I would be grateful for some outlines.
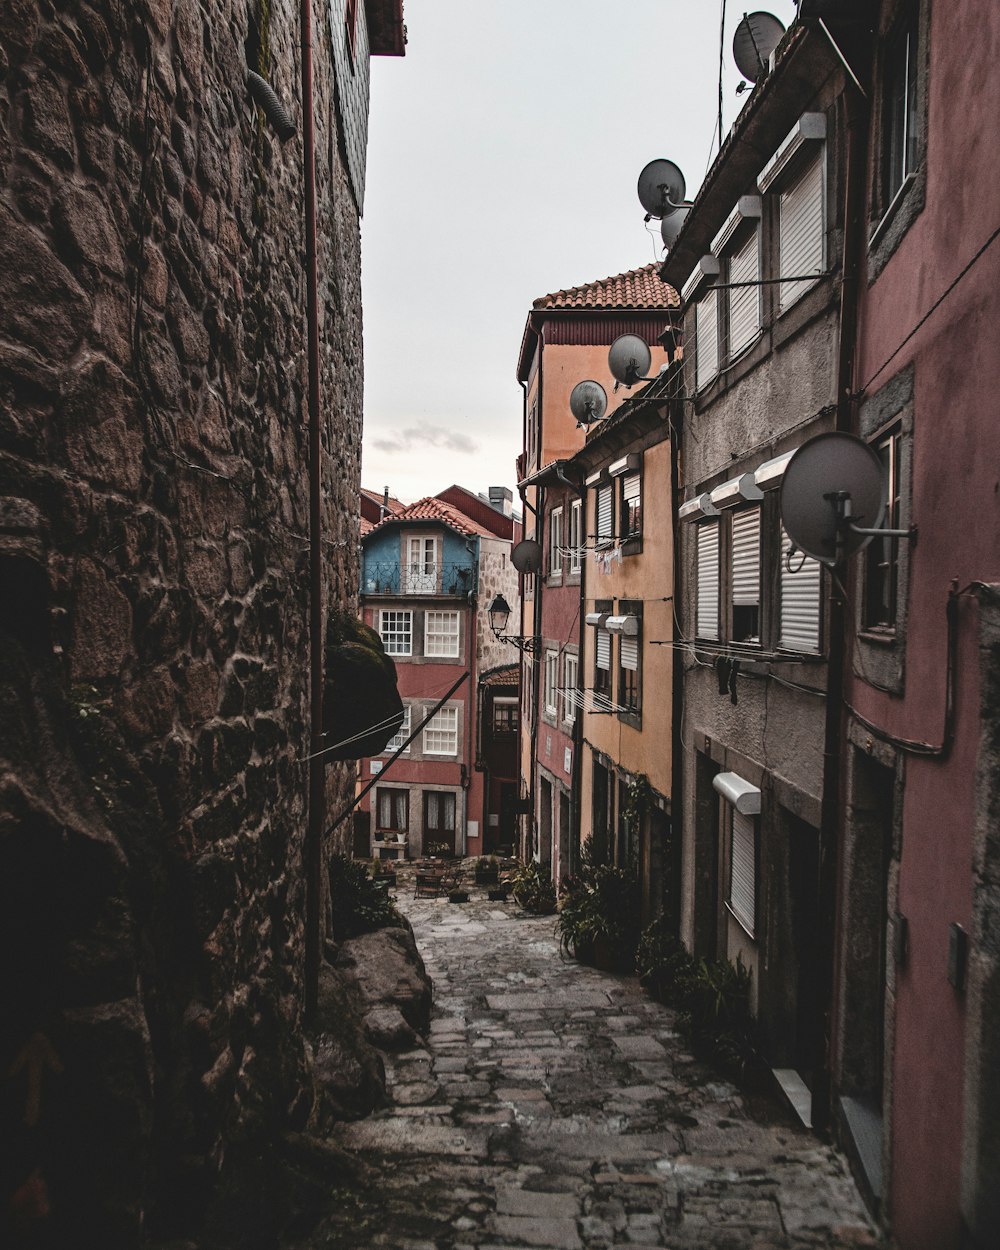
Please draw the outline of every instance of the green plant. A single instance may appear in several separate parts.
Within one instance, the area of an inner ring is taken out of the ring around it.
[[[441,841],[433,841],[428,843],[426,850],[428,855],[432,857],[442,857],[451,856],[453,852],[449,844]]]
[[[534,914],[552,914],[556,909],[556,896],[555,889],[547,873],[543,873],[538,864],[532,861],[516,866],[511,879],[513,895],[519,906]]]
[[[328,871],[330,885],[334,932],[337,939],[342,940],[382,928],[391,927],[406,928],[406,922],[387,893],[369,873],[367,862],[350,859],[342,854],[331,857]]]
[[[750,1003],[752,974],[738,956],[735,964],[725,960],[715,961],[699,960],[679,982],[681,1009],[678,1019],[679,1028],[696,1052],[713,1060],[734,1076],[741,1079],[752,1075],[762,1064],[756,1040],[756,1026]]]
[[[665,1003],[673,1003],[682,998],[694,972],[695,964],[681,940],[669,930],[666,918],[661,915],[642,931],[636,954],[636,970],[642,985],[652,996]]]
[[[600,865],[587,869],[570,883],[560,903],[558,926],[563,950],[584,962],[604,964],[616,968],[627,968],[633,963],[640,935],[639,923],[640,903],[638,879],[634,873],[613,865]]]

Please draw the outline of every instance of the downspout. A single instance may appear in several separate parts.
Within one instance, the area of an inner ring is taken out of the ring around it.
[[[529,858],[533,858],[536,844],[537,810],[538,732],[540,712],[540,669],[545,660],[541,654],[535,654],[532,665],[532,696],[533,700],[529,831]],[[544,340],[543,335],[544,327],[540,327],[538,337],[536,463],[540,463],[542,454],[544,418],[543,369]],[[532,637],[541,640],[542,598],[544,591],[544,560],[543,556],[535,581]],[[536,530],[535,535],[540,551],[544,552],[544,511],[545,491],[543,486],[536,489]]]
[[[670,821],[669,892],[665,901],[668,930],[679,937],[681,925],[683,830],[683,776],[684,752],[681,743],[681,732],[683,713],[684,652],[676,645],[671,647],[671,710],[672,766],[671,770]],[[673,555],[671,619],[674,624],[671,633],[672,639],[679,618],[678,605],[686,602],[686,594],[680,594],[680,583],[683,576],[680,546],[681,532],[678,517],[680,498],[680,457],[681,453],[680,424],[684,418],[683,387],[683,363],[677,366],[678,395],[667,398],[678,419],[669,419],[670,455],[670,511],[672,528],[671,549]],[[668,406],[668,419],[674,415]]]
[[[481,555],[481,540],[476,540],[474,548],[470,540],[466,542],[466,549],[474,559],[475,585],[468,593],[467,650],[466,664],[471,678],[467,699],[466,721],[475,714],[478,683],[477,668],[476,623]],[[463,796],[465,839],[465,852],[468,853],[468,833],[467,829],[470,791],[473,783],[474,737],[473,726],[467,723],[465,729],[465,750],[466,760]],[[480,837],[482,837],[482,826],[480,826]]]
[[[300,28],[302,68],[303,164],[305,199],[309,445],[310,692],[310,743],[308,821],[303,853],[305,872],[305,963],[304,1010],[307,1024],[314,1020],[317,1005],[321,940],[321,885],[323,830],[325,818],[325,764],[321,757],[323,700],[323,573],[322,548],[320,385],[315,158],[311,0],[300,0]]]
[[[572,879],[578,864],[582,818],[581,796],[582,792],[582,765],[583,709],[577,705],[574,693],[573,758],[571,778],[570,839],[569,874]],[[578,684],[580,681],[580,669],[584,655],[586,604],[586,558],[584,554],[581,564],[578,616]],[[558,479],[577,494],[582,504],[581,522],[584,538],[586,530],[586,488],[570,481],[565,475],[563,465],[556,465],[556,474]]]
[[[828,1130],[832,1114],[833,995],[837,982],[840,907],[838,869],[841,832],[841,767],[844,742],[844,682],[847,635],[846,605],[835,582],[830,597],[829,647],[819,854],[818,907],[818,994],[822,1015],[811,1100],[811,1118],[814,1131]],[[852,427],[852,400],[857,334],[861,250],[864,244],[865,181],[867,162],[868,108],[863,94],[848,86],[844,96],[846,107],[846,140],[842,280],[840,293],[836,429],[848,433]]]

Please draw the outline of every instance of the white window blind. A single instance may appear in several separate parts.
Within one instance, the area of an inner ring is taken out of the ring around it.
[[[718,348],[718,313],[717,292],[713,290],[706,293],[696,306],[695,317],[696,343],[696,388],[700,389],[710,381],[718,372],[719,357]]]
[[[566,654],[564,658],[564,689],[563,693],[564,705],[563,718],[565,722],[570,723],[574,722],[576,717],[577,689],[578,685],[578,659],[576,655]]]
[[[459,657],[459,613],[455,611],[428,611],[425,616],[424,656],[455,658]]]
[[[640,474],[638,472],[625,475],[623,481],[623,497],[626,503],[640,498]]]
[[[753,936],[755,925],[755,834],[754,819],[732,808],[732,843],[729,903],[734,915],[749,934]]]
[[[596,665],[597,669],[610,670],[610,651],[611,635],[605,630],[598,627],[596,641]]]
[[[562,568],[562,553],[563,539],[562,530],[563,512],[562,508],[552,510],[550,516],[549,544],[550,548],[550,573],[555,574],[561,574]]]
[[[781,537],[780,607],[779,648],[805,652],[819,652],[820,644],[821,569],[819,562],[798,552],[791,556],[791,573],[788,567],[792,543],[782,526]]]
[[[620,642],[620,663],[622,668],[634,671],[638,669],[639,641],[637,636],[622,635]]]
[[[393,754],[409,736],[411,731],[411,710],[409,706],[404,706],[402,722],[398,731],[389,741],[383,749],[382,754]],[[401,754],[409,754],[411,748],[407,746]]]
[[[613,523],[613,488],[610,484],[599,488],[597,496],[597,543],[607,543],[612,541],[614,536]]]
[[[760,288],[755,286],[732,287],[729,293],[729,357],[735,357],[754,340],[760,329]],[[759,276],[758,253],[758,232],[754,230],[741,248],[732,255],[729,268],[729,283],[757,282]]]
[[[580,573],[582,565],[583,529],[582,524],[582,501],[576,499],[571,505],[569,529],[570,564],[569,569],[571,573]]]
[[[424,730],[423,739],[424,754],[455,755],[458,751],[458,709],[453,707],[444,707],[430,720]]]
[[[696,633],[699,638],[719,639],[719,521],[711,521],[697,526],[697,614]]]
[[[734,513],[732,519],[732,592],[734,605],[758,605],[760,601],[760,508],[751,508]]]
[[[823,184],[824,161],[822,148],[794,181],[779,196],[779,276],[795,276],[799,281],[780,283],[779,306],[781,312],[794,303],[814,283],[809,274],[822,272],[824,255]]]

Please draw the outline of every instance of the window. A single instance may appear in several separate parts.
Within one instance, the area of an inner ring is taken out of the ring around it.
[[[640,636],[622,633],[619,639],[619,667],[618,680],[619,694],[618,701],[620,709],[637,715],[640,710]],[[641,603],[622,601],[619,609],[622,615],[634,616],[641,621]]]
[[[598,626],[596,630],[595,645],[595,661],[594,694],[600,696],[605,704],[609,704],[611,696],[611,635],[605,628]],[[613,606],[611,600],[602,600],[595,603],[596,613],[610,613]]]
[[[571,725],[575,723],[577,712],[578,671],[578,655],[567,653],[564,657],[563,719],[566,724]]]
[[[745,286],[733,285],[728,292],[729,345],[727,355],[732,360],[752,343],[759,333],[761,324],[760,309],[760,288],[756,286]],[[759,280],[759,234],[755,228],[741,247],[734,252],[729,261],[728,280],[730,284],[755,283]]]
[[[623,541],[640,537],[642,531],[641,476],[639,471],[626,473],[622,479],[622,502],[621,506]]]
[[[557,702],[558,674],[558,651],[548,650],[545,657],[544,686],[544,705],[547,716],[555,717],[558,711]]]
[[[570,553],[569,574],[574,575],[580,574],[582,568],[583,546],[584,542],[582,516],[582,500],[576,500],[571,503],[569,526],[569,543]]]
[[[907,176],[915,170],[918,158],[917,75],[917,26],[915,16],[898,29],[887,45],[884,76],[882,188],[883,204],[887,207],[899,192]]]
[[[526,437],[527,459],[527,465],[533,468],[536,454],[537,426],[537,399],[533,400],[528,412]]]
[[[453,852],[455,848],[456,814],[456,797],[453,791],[424,791],[424,851],[433,853],[433,843],[442,844]]]
[[[424,655],[429,657],[458,658],[460,653],[459,644],[459,633],[460,615],[458,611],[429,611],[425,614]]]
[[[731,806],[731,831],[728,905],[735,918],[751,937],[755,934],[756,881],[756,822],[754,817],[742,814]]]
[[[505,736],[516,734],[518,727],[518,701],[517,697],[497,696],[493,700],[492,726],[494,735]]]
[[[899,575],[899,539],[874,537],[866,550],[864,608],[863,625],[868,629],[892,631],[896,628]],[[884,528],[901,528],[900,454],[901,432],[898,427],[874,443],[874,449],[882,464],[886,490]]]
[[[760,643],[761,575],[760,543],[761,539],[760,521],[761,513],[759,506],[735,512],[732,517],[732,624],[731,641],[739,643]]]
[[[408,563],[405,592],[412,594],[434,594],[437,590],[437,539],[433,537],[408,537]]]
[[[697,527],[697,588],[696,635],[701,638],[716,639],[720,638],[719,623],[719,522],[715,520],[703,523]]]
[[[346,0],[345,9],[345,28],[349,53],[352,64],[355,60],[357,40],[357,28],[358,0]]]
[[[411,710],[409,706],[404,706],[403,713],[403,718],[399,729],[382,750],[382,754],[393,754],[409,736],[411,731]],[[402,754],[409,754],[410,749],[408,745]]]
[[[376,791],[376,830],[399,833],[405,833],[408,829],[409,801],[409,793],[407,789],[398,789],[379,786]]]
[[[596,539],[598,545],[607,545],[614,541],[613,486],[609,483],[598,488],[597,495],[597,511],[596,518],[597,522]]]
[[[695,307],[695,321],[696,389],[700,390],[716,376],[719,366],[718,323],[718,292],[710,289],[701,299]]]
[[[412,652],[412,612],[408,610],[381,610],[379,616],[379,633],[387,654],[394,656],[410,656]]]
[[[780,607],[779,647],[787,650],[816,653],[820,650],[821,567],[818,561],[794,551],[790,539],[782,526],[781,533]]]
[[[813,274],[820,275],[824,264],[824,227],[823,194],[824,154],[821,148],[793,180],[781,191],[779,198],[779,276],[797,279],[779,285],[779,311],[783,312],[798,300],[814,283]]]
[[[428,723],[423,732],[423,750],[426,755],[456,755],[458,751],[458,709],[454,707],[443,707]]]
[[[562,531],[563,515],[563,508],[559,507],[552,510],[549,516],[549,533],[550,573],[555,576],[562,576],[562,557],[563,535]]]

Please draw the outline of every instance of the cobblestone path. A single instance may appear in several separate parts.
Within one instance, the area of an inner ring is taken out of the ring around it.
[[[478,889],[466,906],[435,899],[412,900],[401,882],[400,904],[408,914],[436,991],[429,1044],[388,1062],[393,1105],[369,1119],[340,1127],[339,1141],[371,1164],[377,1178],[356,1201],[350,1199],[309,1244],[339,1248],[386,1247],[406,1250],[642,1247],[764,1250],[877,1245],[844,1160],[774,1105],[753,1114],[734,1087],[686,1054],[672,1027],[673,1012],[647,999],[634,979],[599,972],[561,959],[552,918],[520,917],[514,904],[489,903]]]

